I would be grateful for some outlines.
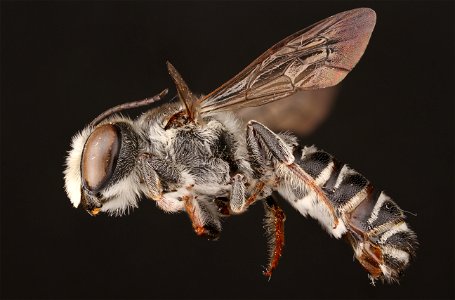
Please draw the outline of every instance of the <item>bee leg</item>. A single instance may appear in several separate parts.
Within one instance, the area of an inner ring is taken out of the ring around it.
[[[181,185],[182,177],[178,168],[167,159],[162,158],[148,153],[143,153],[140,157],[141,163],[142,165],[143,173],[155,171],[155,172],[160,179],[168,185],[168,190],[177,187]]]
[[[247,129],[247,144],[254,160],[263,165],[270,164],[267,160],[270,160],[270,156],[287,165],[294,163],[294,156],[292,153],[293,148],[283,141],[281,137],[259,122],[252,120],[248,122]]]
[[[255,132],[254,128],[250,125],[252,121],[250,121],[247,126],[246,140],[246,144],[251,166],[254,172],[253,176],[256,178],[261,178],[266,173],[267,169],[271,167],[271,157],[265,151],[260,139]]]
[[[184,210],[184,206],[182,202],[176,197],[169,196],[165,197],[163,194],[163,189],[160,178],[161,176],[155,171],[157,168],[157,159],[152,156],[153,155],[147,153],[143,153],[139,158],[140,171],[143,182],[145,186],[145,190],[144,192],[147,198],[151,199],[156,201],[157,206],[161,209],[167,212],[176,212]],[[166,176],[165,180],[171,181]]]
[[[285,181],[287,185],[291,185],[293,188],[304,189],[302,190],[308,189],[315,193],[315,195],[320,202],[324,205],[332,220],[332,226],[334,230],[338,226],[339,222],[333,206],[327,196],[322,189],[310,175],[301,168],[298,164],[294,163],[295,158],[292,152],[294,143],[291,139],[286,142],[278,135],[259,122],[251,120],[248,124],[247,138],[251,139],[250,135],[254,138],[258,147],[262,147],[262,153],[269,153],[268,155],[278,161],[274,168],[276,173]]]
[[[265,183],[261,181],[258,181],[255,186],[253,191],[250,196],[246,199],[245,184],[243,181],[244,176],[240,174],[236,174],[232,179],[233,183],[232,184],[232,189],[229,203],[230,209],[234,214],[239,214],[247,210],[247,208],[258,200],[258,196],[264,191]]]
[[[258,181],[255,186],[254,189],[253,193],[251,194],[245,202],[245,209],[254,203],[260,198],[258,198],[263,192],[265,187],[265,183],[262,181]]]
[[[158,175],[155,171],[152,165],[151,155],[147,153],[143,153],[139,158],[140,170],[142,177],[142,179],[146,187],[145,195],[149,198],[158,201],[162,200],[163,194],[163,189]]]
[[[265,130],[269,131],[273,134],[270,130],[261,124],[253,120],[248,123],[247,127],[246,142],[248,154],[250,159],[250,163],[253,170],[253,177],[258,179],[253,190],[253,191],[245,202],[245,209],[254,203],[259,199],[263,192],[265,188],[265,182],[263,181],[268,171],[273,171],[272,158],[267,146],[259,132],[256,129],[256,124],[260,124]],[[275,137],[279,139],[278,135]]]
[[[277,266],[282,253],[285,241],[284,234],[284,223],[286,218],[284,213],[272,196],[268,196],[264,202],[265,215],[264,222],[264,227],[268,241],[269,249],[269,262],[267,267],[263,274],[268,277],[271,278],[272,273]]]
[[[243,181],[244,176],[241,174],[236,174],[236,175],[232,177],[232,189],[230,197],[230,208],[232,212],[237,214],[242,212],[246,210],[245,203],[245,185]]]
[[[218,239],[221,231],[221,224],[218,217],[217,213],[217,209],[215,205],[203,200],[198,202],[197,196],[190,194],[182,197],[183,202],[187,213],[192,223],[195,233],[199,236],[205,237],[210,240],[214,240]]]
[[[220,198],[216,198],[214,201],[215,204],[220,215],[225,216],[229,216],[231,215],[230,200],[229,198],[222,197]]]
[[[250,120],[247,126],[247,150],[249,155],[251,166],[254,172],[253,176],[258,179],[252,193],[246,201],[245,205],[245,209],[259,199],[263,199],[263,193],[266,186],[267,177],[267,173],[274,172],[274,168],[272,161],[272,156],[280,157],[286,161],[293,161],[294,158],[291,147],[286,144],[279,136],[263,125],[253,120]],[[273,152],[269,149],[276,149]]]

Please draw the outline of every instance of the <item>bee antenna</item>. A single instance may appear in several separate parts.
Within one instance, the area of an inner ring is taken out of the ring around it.
[[[104,119],[112,114],[125,110],[144,106],[149,105],[155,102],[160,100],[168,93],[168,89],[165,89],[157,95],[140,100],[124,103],[111,108],[105,111],[96,117],[90,124],[90,126],[95,126],[101,122]]]
[[[414,213],[406,210],[402,210],[402,211],[411,215],[415,217],[417,217],[417,213]]]

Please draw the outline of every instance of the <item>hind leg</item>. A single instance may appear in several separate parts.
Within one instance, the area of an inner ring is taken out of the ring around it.
[[[284,223],[286,218],[284,213],[272,196],[269,196],[264,202],[265,215],[264,222],[264,228],[266,231],[266,235],[268,239],[269,251],[269,262],[267,267],[263,274],[270,278],[272,275],[272,273],[277,266],[282,253],[285,241],[284,228]]]
[[[292,154],[293,148],[297,143],[292,138],[280,136],[269,129],[261,123],[251,120],[248,124],[247,135],[249,147],[254,158],[257,162],[255,166],[259,173],[265,174],[264,170],[271,169],[276,182],[273,188],[277,189],[280,186],[286,186],[293,190],[313,193],[318,202],[331,220],[331,226],[335,229],[338,225],[338,220],[334,208],[326,194],[313,178],[296,163],[294,155]],[[290,139],[285,141],[284,138]]]

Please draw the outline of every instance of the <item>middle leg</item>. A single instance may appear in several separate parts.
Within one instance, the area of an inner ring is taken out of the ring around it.
[[[192,194],[188,194],[182,197],[185,207],[185,209],[192,223],[193,228],[195,232],[198,236],[206,237],[211,240],[215,240],[219,238],[219,235],[221,231],[221,222],[220,222],[217,210],[216,205],[204,200],[198,199],[198,197]]]

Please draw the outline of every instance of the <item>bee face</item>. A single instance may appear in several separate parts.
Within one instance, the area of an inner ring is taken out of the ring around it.
[[[138,135],[129,120],[122,120],[101,124],[94,128],[87,128],[73,138],[72,148],[67,159],[67,168],[65,172],[65,186],[72,203],[76,208],[80,203],[91,215],[95,215],[101,211],[106,211],[116,214],[120,214],[131,206],[136,206],[136,198],[140,191],[130,188],[138,185],[139,180],[134,171],[138,154],[139,142]]]

